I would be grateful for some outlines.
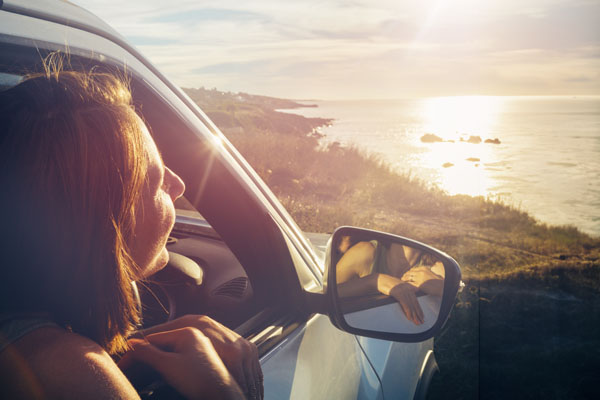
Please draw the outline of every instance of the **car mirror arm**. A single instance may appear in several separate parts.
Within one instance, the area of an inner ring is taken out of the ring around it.
[[[329,304],[328,297],[323,293],[304,292],[305,298],[305,309],[308,314],[312,314],[316,313],[325,315],[329,315]]]

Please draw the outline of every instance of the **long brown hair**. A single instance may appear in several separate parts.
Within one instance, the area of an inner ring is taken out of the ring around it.
[[[0,314],[44,313],[67,328],[90,338],[112,353],[126,349],[125,335],[139,320],[131,283],[135,279],[138,268],[132,258],[128,247],[135,225],[135,209],[141,194],[147,167],[140,127],[131,104],[131,95],[126,84],[113,75],[104,73],[48,70],[44,73],[31,75],[15,87],[0,93],[0,261],[1,265],[0,292]]]

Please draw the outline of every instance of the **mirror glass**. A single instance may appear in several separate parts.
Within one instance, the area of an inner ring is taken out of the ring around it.
[[[336,238],[333,250],[333,260],[336,272],[336,284],[339,302],[346,322],[351,327],[373,331],[408,334],[425,332],[433,326],[438,318],[441,306],[444,288],[445,270],[442,260],[435,252],[421,249],[397,240],[371,240],[367,237],[363,237],[342,235]]]

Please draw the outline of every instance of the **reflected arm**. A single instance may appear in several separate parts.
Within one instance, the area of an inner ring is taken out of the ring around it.
[[[375,248],[370,242],[358,242],[344,253],[336,265],[336,281],[338,284],[368,275],[371,271],[375,254]]]
[[[423,312],[419,304],[415,293],[416,289],[410,284],[392,276],[386,274],[374,273],[361,278],[355,278],[337,285],[338,295],[342,297],[361,296],[380,293],[384,295],[391,296],[397,301],[407,318],[418,325],[422,324],[424,319]]]
[[[380,293],[389,296],[392,289],[399,284],[407,284],[399,279],[386,274],[374,273],[360,278],[356,277],[347,281],[342,283],[338,283],[337,287],[339,297],[345,297],[360,296],[376,294]]]

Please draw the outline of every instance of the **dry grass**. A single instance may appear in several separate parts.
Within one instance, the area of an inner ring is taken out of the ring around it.
[[[451,196],[407,174],[399,174],[376,156],[366,153],[355,147],[343,147],[336,143],[323,147],[319,145],[319,136],[313,129],[328,122],[324,119],[311,119],[292,114],[276,112],[273,108],[298,106],[293,101],[243,94],[225,93],[213,90],[196,89],[187,91],[218,125],[279,198],[303,230],[318,232],[331,232],[340,225],[353,225],[386,231],[419,240],[439,248],[456,258],[462,267],[465,277],[482,278],[507,276],[520,271],[529,271],[536,266],[554,266],[561,256],[599,257],[600,239],[591,237],[570,226],[556,227],[538,222],[523,210],[487,198],[462,195]]]

